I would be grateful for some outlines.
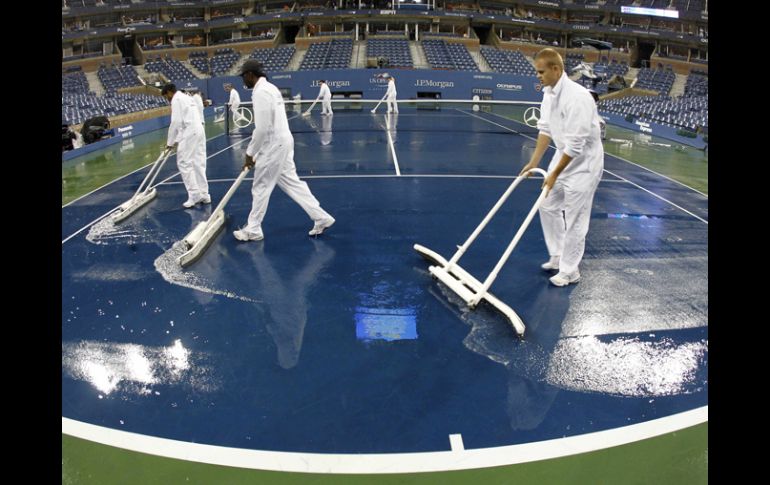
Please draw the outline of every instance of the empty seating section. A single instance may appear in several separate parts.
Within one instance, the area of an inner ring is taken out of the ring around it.
[[[675,80],[675,74],[670,70],[642,68],[637,75],[636,88],[647,89],[657,91],[661,94],[668,94]]]
[[[80,71],[72,74],[62,74],[62,95],[67,94],[89,94],[90,90],[86,76],[84,72]]]
[[[428,39],[421,41],[427,59],[433,69],[449,69],[467,71],[479,71],[478,66],[471,56],[464,44],[448,43],[443,40]]]
[[[536,74],[534,67],[520,51],[501,50],[491,47],[481,46],[481,54],[493,70],[497,72],[514,74],[528,76],[535,76]]]
[[[262,63],[266,72],[268,73],[273,72],[284,71],[295,51],[294,46],[283,46],[285,47],[271,48],[259,48],[254,50],[249,56],[250,59],[256,59]]]
[[[81,123],[94,116],[105,116],[109,117],[160,107],[167,106],[166,100],[159,96],[128,94],[107,93],[100,97],[90,94],[62,93],[62,123],[73,125]]]
[[[149,61],[145,63],[144,67],[147,72],[155,73],[159,72],[161,73],[172,82],[177,83],[185,81],[197,79],[197,77],[186,67],[179,61],[172,58],[167,54],[165,58],[161,58],[159,54],[155,60]]]
[[[411,68],[414,66],[413,61],[409,47],[408,41],[404,39],[367,39],[366,54],[367,57],[381,57],[387,59],[388,63],[391,67],[398,67]]]
[[[235,64],[240,59],[240,55],[232,48],[222,48],[214,51],[214,56],[209,61],[211,77],[220,76],[226,74]]]
[[[683,97],[687,97],[708,96],[708,77],[704,75],[695,73],[693,70],[687,78]]]
[[[120,88],[142,85],[134,66],[122,66],[106,67],[106,65],[101,65],[97,71],[97,75],[106,92],[114,92]]]
[[[299,70],[336,69],[349,68],[352,51],[353,42],[351,38],[345,39],[334,39],[329,42],[321,42],[312,44],[306,53],[304,58],[300,66]]]
[[[664,95],[660,96],[632,96],[608,100],[600,100],[599,109],[601,111],[639,118],[678,128],[684,128],[693,132],[697,131],[699,127],[707,132],[708,127],[708,96],[681,97],[673,100],[670,96]]]
[[[600,95],[608,92],[608,85],[610,80],[616,75],[625,76],[629,69],[629,67],[625,60],[619,63],[614,59],[608,64],[604,62],[595,63],[593,67],[595,74],[603,76],[603,80],[596,84],[594,90]]]
[[[194,51],[189,53],[188,58],[190,64],[201,72],[205,74],[210,74],[210,69],[207,51]]]

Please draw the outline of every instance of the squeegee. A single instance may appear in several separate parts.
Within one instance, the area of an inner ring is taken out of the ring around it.
[[[474,309],[482,300],[486,300],[493,308],[504,315],[519,336],[523,336],[525,329],[524,323],[512,308],[490,293],[489,289],[534,216],[548,192],[548,188],[544,187],[519,229],[494,268],[482,283],[457,264],[460,258],[465,252],[522,180],[527,177],[518,176],[466,241],[455,253],[449,261],[437,253],[419,244],[414,244],[413,248],[426,259],[435,264],[428,267],[431,275],[443,283],[461,298],[467,304],[469,308]],[[543,169],[534,168],[527,171],[531,173],[539,173],[546,178],[547,174]]]
[[[183,267],[190,265],[200,257],[207,248],[224,225],[225,221],[224,207],[230,199],[247,174],[250,168],[244,167],[236,180],[207,220],[201,222],[183,239],[183,243],[188,250],[178,258],[178,263]]]
[[[120,205],[115,213],[111,216],[113,223],[118,223],[126,219],[135,212],[155,198],[157,194],[156,189],[152,185],[164,164],[170,155],[172,150],[167,147],[161,153],[158,159],[154,162],[146,176],[133,196],[127,201]]]

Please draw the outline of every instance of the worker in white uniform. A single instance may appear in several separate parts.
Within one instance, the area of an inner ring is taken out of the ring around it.
[[[335,222],[334,218],[320,207],[319,202],[310,191],[306,182],[299,180],[294,162],[294,140],[289,128],[283,97],[277,87],[268,81],[260,62],[254,59],[247,59],[239,72],[246,86],[252,90],[252,99],[254,118],[254,129],[245,155],[244,168],[254,167],[254,180],[252,188],[252,206],[246,226],[233,232],[234,237],[241,241],[255,241],[263,239],[262,222],[266,213],[270,195],[276,185],[301,207],[315,223],[309,233],[310,237],[320,235]]]
[[[315,101],[314,104],[320,99],[322,104],[322,115],[334,115],[331,106],[331,93],[329,88],[325,80],[320,80],[319,82],[320,88],[318,96]]]
[[[535,57],[535,69],[544,93],[541,105],[541,116],[537,124],[539,132],[535,148],[529,162],[522,170],[520,175],[537,166],[552,140],[557,148],[550,162],[543,186],[550,189],[539,210],[544,236],[550,259],[541,266],[545,270],[558,270],[557,274],[550,278],[550,282],[556,286],[565,286],[579,281],[580,275],[578,268],[583,256],[593,198],[603,171],[604,155],[600,134],[600,120],[595,101],[587,89],[568,78],[564,71],[564,63],[559,53],[549,47],[540,51]]]
[[[233,117],[233,120],[236,124],[241,120],[245,118],[238,111],[241,101],[238,91],[230,83],[226,83],[224,86],[225,91],[229,93],[229,99],[230,111]]]
[[[395,79],[392,75],[388,75],[388,85],[385,97],[387,101],[387,112],[390,113],[392,112],[398,114],[398,105],[396,101],[396,93]]]
[[[205,171],[206,167],[205,134],[198,109],[193,98],[177,90],[174,84],[169,83],[163,87],[161,93],[171,104],[171,120],[167,137],[167,149],[177,145],[177,165],[189,197],[182,205],[186,208],[190,208],[199,203],[207,204],[211,202]]]
[[[203,154],[203,160],[202,164],[203,168],[203,172],[205,175],[206,167],[206,160],[207,156],[205,130],[205,122],[204,107],[208,105],[208,100],[204,101],[202,95],[200,91],[194,91],[191,95],[198,111],[200,118],[201,124],[204,129],[204,136],[201,141],[201,150]]]

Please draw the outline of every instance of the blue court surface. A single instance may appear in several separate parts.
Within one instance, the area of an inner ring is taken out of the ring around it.
[[[313,224],[299,207],[276,187],[263,226],[264,242],[236,242],[231,232],[245,224],[251,203],[249,176],[226,207],[227,224],[201,259],[184,270],[176,265],[180,240],[214,208],[210,206],[182,209],[186,194],[172,157],[159,177],[158,198],[119,226],[111,225],[104,216],[132,195],[148,168],[126,176],[62,208],[62,417],[110,429],[192,443],[251,450],[347,454],[441,452],[454,448],[450,435],[460,435],[465,450],[556,440],[648,422],[708,406],[708,199],[703,194],[638,166],[606,155],[604,175],[596,194],[579,283],[562,289],[550,285],[539,265],[548,258],[539,220],[536,216],[490,290],[519,313],[527,328],[523,339],[486,303],[472,310],[428,273],[428,262],[411,248],[416,242],[450,258],[516,176],[534,148],[534,137],[518,134],[523,126],[492,113],[455,109],[431,111],[403,108],[398,116],[338,110],[333,117],[293,117],[296,169],[337,224],[317,239],[306,235]],[[481,280],[492,269],[539,194],[542,178],[525,179],[461,261],[464,268]],[[214,206],[224,196],[242,165],[248,134],[210,139],[207,172]]]

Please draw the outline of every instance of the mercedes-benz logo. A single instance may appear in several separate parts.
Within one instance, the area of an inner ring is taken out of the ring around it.
[[[540,108],[532,106],[526,109],[524,113],[523,118],[526,124],[531,127],[536,127],[541,115]]]

